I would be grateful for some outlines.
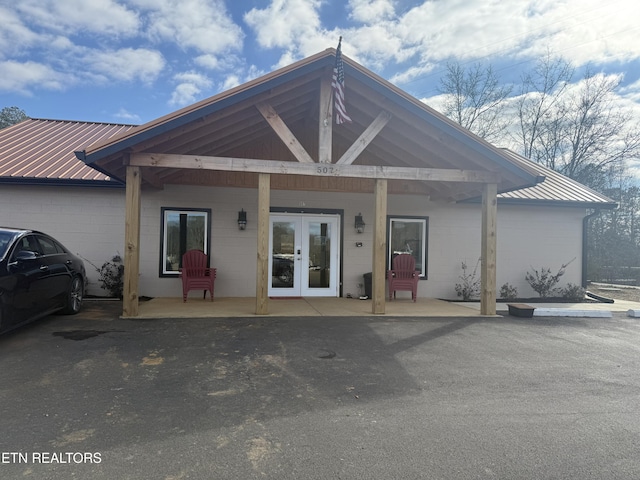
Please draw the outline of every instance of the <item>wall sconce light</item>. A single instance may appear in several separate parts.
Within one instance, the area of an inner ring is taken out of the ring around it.
[[[240,230],[244,230],[246,229],[247,221],[247,212],[245,212],[242,208],[238,213],[238,221],[237,219],[238,226]]]
[[[361,213],[359,213],[359,214],[355,216],[355,226],[354,224],[357,233],[362,233],[364,232],[365,224]]]

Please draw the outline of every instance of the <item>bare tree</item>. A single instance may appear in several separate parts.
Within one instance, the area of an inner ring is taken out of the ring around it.
[[[554,169],[554,153],[553,146],[558,142],[542,141],[543,137],[549,140],[559,135],[558,127],[562,119],[563,110],[558,108],[558,102],[573,76],[573,69],[570,64],[560,59],[554,59],[548,51],[547,55],[537,62],[532,72],[526,73],[521,79],[520,91],[516,101],[516,109],[519,122],[519,130],[515,136],[522,148],[522,155]],[[545,151],[544,145],[551,146],[550,150]]]
[[[511,86],[501,85],[498,78],[490,65],[485,67],[478,63],[466,70],[458,63],[447,63],[447,72],[440,82],[440,92],[446,96],[443,113],[450,118],[479,136],[489,141],[494,141],[502,138],[509,124],[509,120],[505,114],[506,101],[512,90]]]
[[[545,57],[536,67],[534,71],[523,78],[523,88],[516,102],[519,128],[516,138],[521,146],[524,156],[599,190],[605,188],[605,176],[618,173],[626,160],[636,157],[640,154],[640,140],[632,124],[632,113],[616,104],[614,94],[619,86],[621,77],[595,73],[588,68],[581,81],[574,85],[569,84],[573,71],[566,62]]]

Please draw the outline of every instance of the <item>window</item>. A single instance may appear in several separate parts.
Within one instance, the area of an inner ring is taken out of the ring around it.
[[[52,255],[62,253],[64,253],[64,249],[52,239],[47,237],[41,236],[37,237],[43,255]]]
[[[173,276],[178,275],[183,255],[187,250],[198,249],[209,255],[210,239],[211,209],[179,209],[162,207],[162,216],[160,276]]]
[[[427,269],[428,217],[396,217],[388,216],[388,238],[387,244],[389,249],[387,260],[387,266],[391,269],[392,260],[396,255],[406,253],[410,254],[415,258],[416,264],[416,269],[420,271],[422,280],[427,278]]]

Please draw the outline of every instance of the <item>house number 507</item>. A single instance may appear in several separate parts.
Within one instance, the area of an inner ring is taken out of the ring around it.
[[[318,166],[317,169],[317,173],[320,174],[338,174],[339,170],[336,168],[332,166]]]

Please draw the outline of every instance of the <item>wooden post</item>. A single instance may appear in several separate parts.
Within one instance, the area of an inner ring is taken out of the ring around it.
[[[387,195],[387,179],[376,179],[374,192],[375,198],[373,244],[372,275],[372,313],[377,314],[385,314],[385,293],[386,265],[385,260],[387,252],[386,235]]]
[[[331,84],[332,78],[330,73],[326,72],[321,81],[319,104],[319,140],[318,163],[332,163],[332,157],[333,105],[333,100]]]
[[[123,299],[123,317],[134,317],[138,316],[139,301],[139,281],[140,253],[139,249],[140,239],[141,182],[141,176],[140,167],[127,166],[126,170],[125,213],[125,241]]]
[[[497,247],[497,185],[492,183],[484,184],[482,199],[481,268],[481,315],[496,315],[496,269]]]
[[[270,174],[259,173],[258,194],[258,211],[257,246],[257,264],[256,287],[256,315],[264,315],[268,314],[268,290],[269,278],[268,274],[269,268],[268,262],[269,258],[269,222],[270,200]]]

